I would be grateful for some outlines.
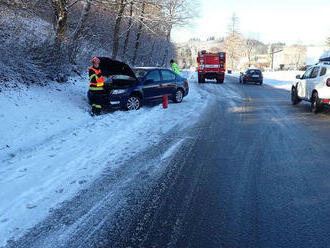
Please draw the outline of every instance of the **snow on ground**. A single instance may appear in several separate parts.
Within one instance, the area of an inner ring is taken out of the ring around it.
[[[296,75],[303,75],[304,71],[275,71],[273,72],[263,72],[264,79],[263,83],[272,87],[286,90],[290,91],[291,89],[292,82],[296,79]],[[232,76],[239,78],[239,73],[233,73]]]
[[[301,71],[276,71],[274,72],[265,72],[263,73],[264,77],[264,84],[269,85],[276,88],[284,89],[289,91],[291,90],[292,82],[295,81],[296,77],[298,74],[301,75],[305,72]]]
[[[202,111],[207,106],[209,97],[195,84],[195,73],[183,72],[190,82],[190,92],[181,104],[169,104],[169,108],[165,110],[160,105],[152,107],[144,107],[137,111],[128,112],[119,110],[102,116],[92,117],[88,114],[89,106],[87,102],[86,92],[88,87],[87,79],[73,78],[71,84],[53,84],[46,87],[35,86],[30,88],[12,89],[3,88],[0,92],[0,194],[0,247],[6,244],[7,240],[20,237],[27,229],[32,227],[46,217],[51,210],[55,208],[62,202],[71,198],[80,190],[88,186],[102,171],[106,166],[115,168],[138,152],[143,151],[149,146],[158,142],[162,136],[173,128],[185,127],[197,121]],[[163,154],[165,159],[169,154]]]

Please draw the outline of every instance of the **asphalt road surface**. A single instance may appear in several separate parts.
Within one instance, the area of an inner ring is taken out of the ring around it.
[[[245,85],[239,84],[237,79],[227,77],[225,83],[220,85],[210,82],[199,86],[207,93],[215,96],[198,124],[183,131],[173,130],[160,144],[156,144],[146,153],[138,154],[136,158],[115,173],[104,172],[102,177],[94,183],[90,189],[83,192],[57,210],[46,220],[17,242],[12,242],[8,247],[150,247],[186,247],[193,248],[230,247],[258,247],[262,248],[279,247],[330,247],[330,113],[311,114],[307,103],[291,106],[289,92],[271,88],[267,86]],[[176,152],[168,157],[162,157],[169,147],[174,147]],[[120,189],[121,195],[115,197],[108,193],[114,189]],[[163,173],[153,173],[155,166],[160,169],[165,164]],[[126,176],[129,183],[121,183]]]

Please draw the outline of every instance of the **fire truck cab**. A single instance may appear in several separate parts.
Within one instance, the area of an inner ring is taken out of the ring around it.
[[[197,69],[198,73],[198,83],[205,83],[205,79],[216,79],[217,83],[222,83],[224,82],[226,66],[226,56],[225,52],[213,53],[208,53],[208,52],[204,50],[199,52],[198,53],[197,61],[198,67]]]

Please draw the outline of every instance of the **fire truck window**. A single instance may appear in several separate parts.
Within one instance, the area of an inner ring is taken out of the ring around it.
[[[162,71],[163,80],[167,81],[168,80],[174,80],[176,79],[176,75],[172,72],[168,70],[162,70],[161,73]]]

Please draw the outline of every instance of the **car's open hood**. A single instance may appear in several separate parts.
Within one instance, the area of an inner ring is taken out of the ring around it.
[[[100,61],[101,61],[100,66],[101,72],[102,70],[103,75],[107,77],[115,75],[124,75],[132,77],[136,79],[138,79],[137,78],[131,68],[126,64],[122,62],[105,57],[99,57]]]

